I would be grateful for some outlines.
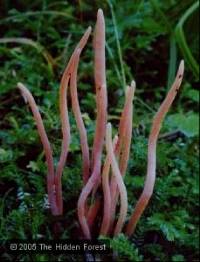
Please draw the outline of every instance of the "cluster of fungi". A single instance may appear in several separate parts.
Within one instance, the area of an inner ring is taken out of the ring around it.
[[[147,172],[143,190],[129,219],[127,219],[127,212],[128,206],[127,193],[123,178],[126,172],[129,158],[132,134],[133,104],[133,100],[136,82],[132,81],[131,85],[126,87],[125,101],[119,123],[118,134],[112,139],[112,127],[110,123],[107,123],[107,94],[105,62],[105,25],[103,11],[99,9],[97,15],[97,20],[94,33],[94,72],[96,96],[96,125],[93,144],[90,153],[87,137],[87,132],[83,120],[79,104],[77,89],[77,73],[79,61],[81,53],[87,42],[91,32],[91,26],[87,29],[74,51],[64,72],[61,81],[59,95],[60,116],[62,129],[62,144],[60,158],[56,168],[54,166],[52,150],[43,123],[39,110],[31,93],[21,82],[17,84],[26,102],[28,102],[33,114],[41,140],[45,154],[48,171],[47,178],[47,185],[48,199],[51,211],[54,216],[63,215],[62,181],[61,181],[63,170],[65,167],[70,144],[70,125],[68,113],[67,97],[68,89],[70,93],[72,109],[76,122],[80,137],[80,143],[83,163],[82,168],[83,188],[80,194],[77,206],[78,219],[83,235],[85,239],[92,239],[93,235],[92,228],[98,225],[99,235],[110,236],[116,236],[122,232],[128,236],[132,235],[135,229],[137,223],[145,209],[152,195],[155,182],[156,172],[156,146],[162,122],[172,103],[182,82],[184,67],[184,62],[181,61],[175,80],[165,98],[154,117],[148,142]],[[97,191],[100,187],[103,193],[102,198],[97,197]],[[106,157],[102,165],[102,158],[104,147],[106,148]],[[96,224],[97,214],[100,222]],[[102,212],[98,211],[103,205]]]

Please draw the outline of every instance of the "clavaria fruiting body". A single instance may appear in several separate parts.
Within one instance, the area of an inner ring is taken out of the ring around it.
[[[91,27],[88,28],[75,49],[64,72],[61,80],[59,101],[62,132],[63,137],[62,142],[60,158],[57,167],[54,168],[52,150],[38,109],[33,97],[26,87],[22,84],[18,82],[18,87],[21,91],[23,96],[28,103],[32,111],[34,117],[44,150],[48,169],[47,180],[47,185],[48,197],[51,209],[53,215],[63,215],[62,185],[61,181],[63,170],[65,167],[70,144],[70,124],[68,114],[67,96],[70,92],[72,109],[76,122],[80,137],[80,144],[82,153],[83,167],[83,188],[79,197],[77,209],[79,222],[84,238],[91,239],[93,236],[92,228],[95,223],[98,214],[101,215],[100,225],[96,224],[99,228],[99,234],[104,235],[118,235],[121,231],[129,236],[133,234],[137,223],[145,209],[152,195],[156,176],[156,147],[161,125],[177,93],[182,81],[184,70],[184,62],[181,61],[175,80],[165,99],[158,110],[154,118],[149,138],[148,147],[147,173],[143,191],[137,203],[124,231],[124,225],[126,221],[128,205],[127,193],[123,178],[126,173],[130,151],[132,134],[133,102],[135,87],[134,81],[127,87],[124,107],[120,118],[118,134],[112,140],[112,128],[110,123],[107,124],[107,92],[106,77],[105,54],[105,25],[104,16],[101,8],[97,14],[97,20],[94,35],[94,68],[97,114],[93,146],[90,154],[87,137],[87,132],[83,121],[79,104],[77,88],[77,74],[80,55],[87,42],[91,32]],[[102,187],[103,194],[102,199],[96,196],[97,189]],[[102,157],[104,146],[106,149],[106,155],[104,164],[102,166]],[[119,211],[118,218],[116,221],[116,208],[119,204]],[[92,200],[90,204],[90,195]],[[103,209],[99,209],[102,205]]]
[[[138,221],[149,201],[152,195],[155,182],[156,174],[156,148],[158,136],[160,131],[163,120],[171,105],[178,91],[182,81],[184,70],[184,63],[185,62],[181,61],[175,80],[165,99],[158,110],[154,118],[149,138],[148,145],[148,154],[147,169],[147,173],[143,191],[137,203],[133,213],[127,226],[126,233],[127,235],[131,235],[134,231],[135,228]]]

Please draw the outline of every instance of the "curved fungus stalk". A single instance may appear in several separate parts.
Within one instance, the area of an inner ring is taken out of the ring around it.
[[[95,28],[94,47],[94,72],[95,82],[96,96],[97,112],[96,127],[95,131],[93,147],[92,152],[92,167],[94,168],[97,162],[101,161],[101,158],[106,129],[107,115],[107,89],[106,84],[105,61],[105,24],[103,12],[100,8],[97,14],[97,20]]]
[[[87,199],[93,188],[97,186],[100,177],[101,161],[101,157],[102,153],[105,134],[106,125],[107,117],[107,92],[106,87],[105,64],[105,24],[104,20],[103,11],[99,8],[97,15],[97,19],[95,31],[94,45],[95,57],[94,65],[95,71],[96,100],[97,106],[97,114],[96,127],[93,147],[92,154],[92,173],[81,193],[78,202],[78,215],[80,224],[85,238],[91,239],[91,233],[88,224],[85,209]]]
[[[62,129],[63,138],[62,142],[60,159],[57,166],[56,171],[55,182],[57,197],[57,201],[60,213],[61,215],[63,212],[62,189],[61,179],[67,156],[69,148],[70,140],[70,127],[68,114],[67,97],[67,91],[69,83],[69,81],[73,71],[73,66],[75,57],[80,55],[81,52],[87,42],[88,39],[91,32],[91,27],[89,27],[84,34],[79,43],[76,47],[64,72],[61,81],[59,99],[60,110],[60,114]]]
[[[87,134],[82,117],[80,108],[79,103],[77,89],[77,73],[80,56],[80,52],[79,52],[75,55],[74,60],[74,62],[70,80],[70,87],[71,97],[72,109],[75,116],[76,123],[79,131],[80,136],[80,140],[82,152],[83,160],[83,181],[85,185],[89,177],[90,162],[89,155],[89,148],[87,138]]]
[[[96,169],[97,175],[97,182],[93,188],[93,198],[100,183],[101,161],[103,146],[105,138],[106,127],[107,119],[107,93],[106,78],[106,74],[105,67],[106,69],[105,54],[105,24],[103,12],[100,8],[97,14],[97,20],[95,28],[93,43],[94,51],[94,76],[95,80],[96,100],[97,111],[96,124],[93,146],[92,151],[92,160],[91,162],[92,166],[92,170]],[[95,165],[100,168],[95,169]]]
[[[132,81],[131,85],[127,91],[128,100],[127,103],[127,123],[124,124],[126,130],[124,133],[122,130],[122,134],[125,133],[122,139],[121,154],[120,153],[119,165],[120,171],[123,177],[124,177],[127,169],[130,151],[131,142],[132,136],[132,128],[133,110],[133,104],[132,104],[134,96],[135,88],[135,83],[136,82]],[[123,113],[126,114],[126,107]],[[122,118],[125,118],[125,116],[122,116]]]
[[[62,184],[61,181],[63,170],[65,166],[70,144],[70,126],[68,112],[67,95],[69,87],[71,98],[72,110],[75,117],[77,127],[79,132],[82,155],[83,167],[83,188],[79,197],[77,206],[78,218],[84,238],[89,239],[93,237],[91,230],[101,221],[101,225],[97,229],[101,235],[117,235],[122,232],[126,218],[128,206],[126,188],[123,179],[125,175],[130,155],[130,151],[132,135],[133,101],[136,83],[132,81],[131,86],[127,86],[125,102],[121,115],[119,125],[118,133],[112,141],[112,127],[110,123],[107,124],[107,97],[105,53],[105,24],[103,12],[100,8],[97,14],[97,20],[95,28],[94,43],[94,69],[96,100],[97,111],[95,132],[90,161],[90,155],[86,131],[80,109],[77,88],[77,73],[81,53],[87,42],[91,32],[91,27],[88,28],[74,50],[71,56],[67,66],[62,76],[59,92],[59,102],[62,133],[62,141],[60,158],[55,171],[54,168],[52,150],[43,123],[40,113],[33,97],[29,90],[21,83],[17,85],[21,92],[25,100],[29,104],[36,123],[38,132],[42,143],[46,159],[48,172],[47,177],[47,184],[48,198],[52,214],[56,216],[63,214]],[[133,234],[134,230],[152,195],[154,187],[156,175],[156,149],[158,137],[163,120],[176,96],[182,81],[184,70],[184,62],[182,59],[175,80],[165,99],[158,110],[153,120],[148,142],[147,172],[143,191],[136,205],[125,230],[125,234],[129,236]],[[94,195],[100,185],[103,192],[103,204],[101,196]],[[118,202],[120,208],[118,218],[116,224],[114,225],[116,213],[116,209]],[[104,145],[106,148],[106,159],[102,167],[102,157]],[[90,194],[92,197],[92,203],[89,207],[87,201]],[[101,219],[96,219],[99,214]]]
[[[44,149],[47,162],[48,174],[47,179],[47,183],[48,197],[52,214],[55,215],[61,215],[63,212],[62,188],[61,179],[62,175],[67,156],[70,140],[70,127],[68,115],[67,98],[67,91],[70,79],[72,76],[71,85],[71,95],[73,100],[72,104],[74,111],[75,116],[80,132],[81,140],[84,150],[83,155],[84,161],[88,157],[89,151],[87,153],[86,150],[87,150],[85,140],[84,126],[83,121],[81,124],[81,120],[82,120],[76,92],[76,80],[77,68],[79,60],[80,55],[82,50],[86,44],[88,39],[91,32],[91,27],[89,27],[81,39],[79,43],[76,47],[64,72],[61,80],[60,95],[60,110],[62,129],[63,136],[61,153],[59,162],[56,169],[56,171],[54,174],[54,169],[52,151],[44,127],[41,116],[38,109],[34,99],[30,92],[23,84],[19,83],[17,85],[26,101],[28,101],[37,125],[38,132],[40,136]],[[88,171],[84,168],[84,177],[88,177]],[[85,163],[84,167],[88,164],[89,163]]]
[[[148,154],[147,173],[143,191],[136,205],[132,215],[126,229],[126,233],[128,236],[132,235],[135,229],[137,223],[145,209],[152,195],[155,182],[156,172],[156,148],[158,137],[161,127],[163,120],[176,96],[182,81],[184,70],[184,61],[182,60],[179,66],[179,68],[174,82],[165,99],[158,110],[154,118],[149,138],[148,145]]]
[[[130,150],[132,134],[132,126],[133,110],[133,106],[132,102],[134,97],[135,87],[136,85],[134,81],[132,81],[131,86],[128,86],[126,92],[126,98],[123,110],[121,116],[119,126],[119,138],[117,146],[115,152],[116,157],[119,159],[119,168],[122,176],[124,176],[127,168]],[[111,195],[111,218],[110,229],[112,229],[115,217],[115,212],[119,194],[116,181],[115,176],[112,176],[110,185]]]
[[[95,201],[90,207],[87,214],[87,222],[90,228],[92,227],[98,212],[101,205],[101,200],[102,199],[99,198],[95,199]]]
[[[111,214],[111,195],[109,181],[109,174],[111,162],[111,159],[108,153],[103,167],[102,174],[102,185],[104,201],[104,207],[103,218],[100,231],[100,235],[107,235],[110,226]],[[115,136],[114,140],[113,141],[113,145],[114,151],[115,151],[118,140],[118,136]]]
[[[47,177],[47,186],[48,198],[50,205],[51,211],[53,215],[57,215],[58,211],[57,206],[55,202],[55,198],[54,177],[54,169],[52,151],[46,132],[43,123],[41,116],[36,103],[32,95],[28,89],[21,83],[18,83],[17,86],[21,92],[22,96],[23,96],[26,103],[28,102],[29,105],[33,114],[36,124],[37,128],[43,147],[46,159],[48,172]]]
[[[114,230],[114,234],[115,236],[121,232],[123,225],[125,221],[128,207],[127,197],[127,193],[126,188],[124,184],[122,176],[119,169],[117,161],[115,157],[114,151],[112,143],[112,128],[110,123],[107,124],[106,137],[106,149],[109,156],[111,160],[111,167],[116,180],[120,195],[120,208],[119,217],[116,226]]]

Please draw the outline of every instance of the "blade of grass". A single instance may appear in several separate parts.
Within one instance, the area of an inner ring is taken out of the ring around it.
[[[124,91],[126,91],[126,79],[124,67],[124,63],[123,61],[121,48],[119,39],[119,35],[118,32],[116,19],[114,11],[113,6],[110,0],[107,0],[107,2],[110,8],[111,12],[115,35],[117,48],[119,59],[121,70],[121,74],[123,85]]]
[[[165,26],[167,31],[170,33],[174,32],[173,31],[173,27],[170,22],[167,18],[163,11],[161,9],[159,5],[157,0],[150,0],[151,3],[153,7],[159,16],[160,16],[161,20]]]
[[[4,44],[11,43],[15,43],[24,45],[28,45],[34,48],[40,53],[41,53],[44,58],[47,62],[49,68],[52,73],[53,73],[53,69],[54,59],[51,55],[40,43],[36,42],[31,39],[27,38],[23,38],[19,37],[18,38],[14,37],[10,37],[8,38],[0,38],[0,43]]]
[[[168,69],[168,76],[167,85],[168,89],[170,87],[172,83],[174,78],[175,78],[176,68],[177,57],[177,53],[176,42],[174,36],[172,35],[170,39],[170,53]]]
[[[194,13],[197,8],[199,8],[199,1],[198,1],[188,8],[179,21],[176,27],[175,32],[176,39],[179,46],[187,63],[188,63],[192,71],[196,78],[199,78],[199,67],[198,63],[195,59],[187,43],[183,29],[184,24],[189,17]]]
[[[107,42],[106,43],[106,50],[108,51],[108,55],[110,56],[112,62],[117,76],[119,81],[120,81],[122,85],[123,87],[123,82],[120,75],[120,71],[119,70],[113,54],[112,51]]]
[[[67,19],[67,22],[69,18],[75,20],[75,17],[64,12],[57,11],[53,11],[47,10],[45,11],[31,11],[7,17],[8,18],[2,19],[0,20],[0,24],[10,22],[15,22],[15,19],[26,17],[33,16],[50,15],[51,16],[61,16]]]

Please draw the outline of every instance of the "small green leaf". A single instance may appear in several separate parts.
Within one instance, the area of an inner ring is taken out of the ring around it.
[[[193,113],[189,113],[185,115],[183,114],[177,113],[179,114],[174,114],[168,117],[169,123],[171,127],[177,128],[181,131],[188,137],[193,137],[199,134],[199,118],[197,114]]]
[[[27,168],[30,168],[33,172],[38,171],[40,171],[40,168],[37,163],[38,162],[32,161],[31,160],[27,166]]]
[[[6,150],[2,148],[0,148],[0,163],[8,162],[12,159],[13,155],[13,154],[11,150]]]

